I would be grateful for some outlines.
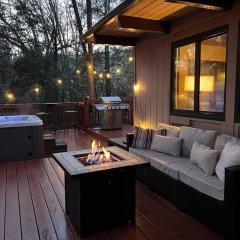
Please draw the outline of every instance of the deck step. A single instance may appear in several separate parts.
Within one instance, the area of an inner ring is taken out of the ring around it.
[[[62,140],[56,140],[53,134],[44,134],[44,142],[45,152],[45,156],[51,156],[52,153],[62,152],[66,152],[67,150],[67,144]]]
[[[66,152],[67,150],[67,143],[66,145],[65,141],[61,140],[56,140],[54,151],[54,153],[61,152]]]
[[[47,156],[53,153],[55,146],[56,142],[55,141],[55,137],[51,134],[44,134],[44,143],[45,155]]]

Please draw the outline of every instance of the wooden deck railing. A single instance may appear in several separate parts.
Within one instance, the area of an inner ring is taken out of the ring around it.
[[[75,102],[53,103],[43,103],[21,104],[0,104],[0,115],[4,115],[31,114],[37,115],[43,120],[45,129],[54,130],[62,129],[71,127],[80,129],[85,130],[92,127],[96,127],[98,124],[98,114],[93,104],[99,103],[96,99],[96,101],[87,100],[83,102]],[[130,111],[124,111],[123,118],[124,123],[132,124],[133,120],[132,102],[131,100],[127,100],[123,102],[127,102],[130,106]]]

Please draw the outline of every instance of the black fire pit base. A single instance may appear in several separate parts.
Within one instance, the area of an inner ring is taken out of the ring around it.
[[[84,174],[73,178],[65,171],[65,175],[66,212],[74,225],[79,232],[81,239],[96,232],[103,231],[129,223],[135,224],[135,197],[136,193],[135,186],[135,167],[129,166],[130,167],[119,168],[96,172],[93,174]]]

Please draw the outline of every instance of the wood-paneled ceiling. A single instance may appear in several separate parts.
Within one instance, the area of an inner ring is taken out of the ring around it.
[[[121,4],[87,32],[81,37],[81,41],[93,43],[123,45],[135,45],[137,39],[147,33],[152,32],[159,34],[167,34],[170,30],[170,23],[175,20],[196,11],[199,7],[206,8],[213,10],[217,10],[221,9],[217,3],[219,0],[215,0],[216,6],[213,7],[214,2],[207,6],[207,0],[203,0],[204,4],[201,4],[201,0],[151,0],[126,0]],[[221,0],[223,2],[226,0]]]
[[[163,0],[143,0],[136,4],[121,15],[143,18],[154,20],[161,20],[172,15],[172,14],[176,14],[177,12],[181,12],[180,10],[184,9],[190,11],[194,10],[189,7],[183,4],[170,3]]]

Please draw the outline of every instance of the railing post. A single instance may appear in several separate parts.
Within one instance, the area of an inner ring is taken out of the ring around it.
[[[85,98],[84,103],[83,107],[84,105],[83,118],[83,122],[84,130],[87,130],[89,127],[89,104],[90,104],[88,99],[86,99]]]

